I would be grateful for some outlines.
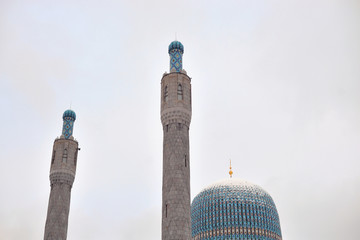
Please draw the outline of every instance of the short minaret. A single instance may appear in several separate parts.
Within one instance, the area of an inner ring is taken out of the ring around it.
[[[79,148],[78,147],[78,143],[72,135],[73,131],[74,122],[76,118],[75,112],[71,110],[66,110],[63,115],[63,124],[62,135],[54,141],[50,172],[50,176],[51,190],[49,200],[47,216],[45,228],[44,240],[66,240],[67,236],[68,220],[70,204],[71,189],[74,181],[76,171],[77,157]]]
[[[191,239],[191,226],[190,213],[191,209],[190,202],[190,167],[189,144],[189,128],[191,120],[191,79],[182,68],[182,56],[184,52],[184,47],[179,41],[173,41],[169,46],[168,52],[170,56],[170,73],[165,73],[162,78],[161,83],[161,119],[163,127],[163,176],[162,199],[162,240],[186,240]]]

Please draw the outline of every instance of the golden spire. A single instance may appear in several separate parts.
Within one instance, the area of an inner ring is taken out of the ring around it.
[[[231,162],[231,158],[230,160],[230,168],[229,175],[230,173],[230,178],[232,178],[233,170],[232,172]]]

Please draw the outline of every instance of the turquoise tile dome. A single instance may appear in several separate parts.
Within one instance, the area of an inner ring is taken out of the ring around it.
[[[64,139],[68,139],[72,136],[73,132],[74,122],[76,119],[76,115],[74,111],[70,110],[66,110],[63,114],[63,124],[62,135],[66,138]]]
[[[171,42],[168,49],[168,51],[169,55],[171,51],[174,50],[179,50],[181,53],[182,55],[184,52],[184,47],[182,43],[178,41],[175,41]]]
[[[269,194],[260,187],[256,185],[243,180],[231,178],[216,183],[207,187],[198,194],[194,199],[191,206],[192,240],[239,239],[282,240],[279,217],[273,200]]]
[[[69,109],[67,110],[63,113],[63,119],[67,118],[71,118],[75,121],[76,120],[76,116],[75,112]]]

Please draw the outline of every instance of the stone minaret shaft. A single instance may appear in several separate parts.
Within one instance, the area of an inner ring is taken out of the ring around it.
[[[183,47],[180,42],[174,41],[169,45],[170,63],[170,73],[164,75],[161,81],[161,119],[163,127],[163,176],[162,199],[162,240],[186,240],[191,239],[190,200],[190,167],[189,144],[189,128],[191,120],[191,79],[182,68],[182,61]]]
[[[50,176],[51,190],[49,200],[47,216],[45,228],[44,240],[66,240],[67,236],[68,220],[70,204],[71,189],[74,181],[76,170],[78,147],[78,143],[72,136],[73,126],[76,116],[74,112],[70,110],[66,110],[63,116],[64,122],[62,136],[54,141],[50,172]]]

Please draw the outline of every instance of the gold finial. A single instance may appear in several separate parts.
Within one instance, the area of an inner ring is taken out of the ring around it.
[[[232,178],[233,170],[232,172],[231,162],[231,158],[230,160],[230,168],[229,175],[230,173],[230,178]]]

